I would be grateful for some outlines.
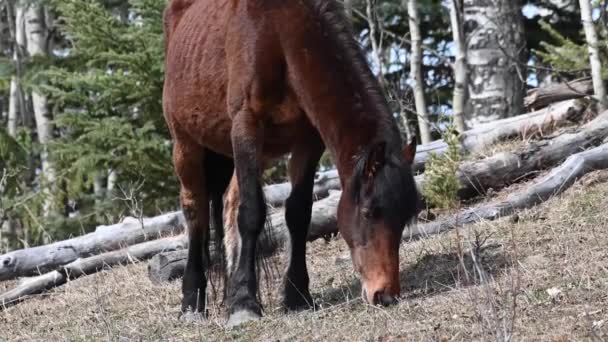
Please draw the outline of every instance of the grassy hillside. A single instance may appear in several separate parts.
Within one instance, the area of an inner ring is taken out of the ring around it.
[[[213,297],[208,321],[194,323],[182,322],[177,319],[180,297],[180,282],[157,286],[148,281],[145,263],[123,267],[76,280],[56,290],[25,302],[0,313],[1,340],[152,340],[175,341],[187,340],[330,341],[401,341],[434,340],[447,341],[492,340],[513,333],[513,340],[532,340],[555,341],[608,339],[608,173],[597,172],[589,175],[562,195],[530,211],[495,222],[486,222],[402,245],[401,273],[403,297],[398,305],[388,308],[371,307],[361,302],[359,285],[347,256],[347,249],[342,240],[312,242],[309,248],[309,262],[313,295],[320,306],[319,310],[286,315],[279,309],[280,280],[276,279],[262,284],[266,318],[234,330],[225,330],[223,308]],[[13,285],[0,282],[0,292]],[[475,268],[483,268],[483,281]]]

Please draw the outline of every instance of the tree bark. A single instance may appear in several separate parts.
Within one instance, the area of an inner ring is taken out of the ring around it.
[[[559,101],[562,101],[581,98],[593,94],[593,83],[591,79],[586,78],[579,79],[564,83],[554,83],[541,87],[529,90],[524,100],[524,104],[527,109],[534,110],[538,110]]]
[[[432,142],[431,131],[431,127],[425,99],[424,88],[424,81],[422,71],[422,38],[419,26],[420,22],[417,0],[405,0],[407,3],[407,8],[409,20],[409,26],[411,37],[411,47],[410,66],[411,78],[414,84],[413,89],[419,129],[422,143],[425,144]]]
[[[78,237],[46,245],[13,251],[0,256],[0,281],[7,280],[22,276],[29,276],[36,275],[56,269],[77,259],[117,249],[145,241],[156,239],[162,236],[181,233],[184,228],[184,219],[180,212],[175,212],[144,220],[142,225],[139,220],[132,218],[125,220],[121,223],[109,226],[99,226],[95,232]]]
[[[40,155],[42,170],[45,197],[43,207],[43,216],[48,216],[52,213],[53,199],[53,193],[56,181],[56,172],[49,158],[49,144],[53,138],[54,132],[54,126],[52,122],[52,115],[49,110],[46,96],[38,91],[34,90],[31,95],[37,131],[38,140],[42,148]],[[44,11],[43,7],[36,3],[30,3],[25,11],[25,30],[27,42],[27,52],[30,57],[46,56],[48,52],[47,50],[46,27]]]
[[[602,67],[600,59],[598,37],[593,23],[592,14],[592,10],[590,0],[579,0],[581,13],[581,17],[588,47],[590,64],[595,96],[599,103],[599,110],[601,111],[608,110],[608,99],[602,76]]]
[[[469,97],[466,120],[468,127],[474,127],[479,124],[485,123],[515,115],[523,111],[523,102],[525,75],[522,66],[526,64],[523,60],[523,51],[525,47],[525,40],[523,36],[523,20],[521,10],[521,4],[519,0],[464,0],[464,28],[467,44],[467,67],[469,74],[468,90]]]
[[[453,97],[453,118],[456,129],[459,133],[463,133],[467,128],[464,118],[464,114],[466,102],[467,76],[466,63],[466,43],[464,40],[464,35],[462,26],[463,18],[463,7],[462,0],[450,0],[450,17],[455,51],[454,74],[455,83]]]

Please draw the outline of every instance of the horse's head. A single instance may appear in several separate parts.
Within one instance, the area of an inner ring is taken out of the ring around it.
[[[378,143],[367,149],[356,163],[351,180],[345,187],[338,209],[338,223],[340,231],[349,246],[355,270],[361,275],[363,297],[369,303],[387,305],[393,303],[400,292],[399,273],[399,245],[405,225],[414,218],[417,212],[418,195],[411,169],[411,163],[415,154],[415,140],[402,151],[391,151],[385,143]]]

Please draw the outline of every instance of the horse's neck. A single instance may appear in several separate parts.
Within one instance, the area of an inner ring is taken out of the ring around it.
[[[293,2],[289,7],[295,7],[293,11],[285,11],[293,17],[288,21],[276,19],[283,23],[284,31],[289,33],[282,44],[288,68],[289,83],[312,124],[318,129],[326,145],[338,166],[341,179],[350,176],[356,156],[373,142],[388,137],[379,137],[384,130],[381,126],[386,124],[390,115],[377,81],[371,72],[363,55],[345,24],[338,19],[338,8],[326,11],[318,10],[294,10],[299,6],[307,6],[308,2]],[[318,0],[318,4],[325,5],[332,3]]]

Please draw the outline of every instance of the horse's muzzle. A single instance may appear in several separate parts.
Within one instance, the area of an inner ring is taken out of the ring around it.
[[[372,291],[368,292],[363,286],[362,295],[363,299],[370,305],[375,305],[388,306],[396,304],[398,301],[396,296],[390,295],[387,291],[383,289],[379,289],[372,292]]]

